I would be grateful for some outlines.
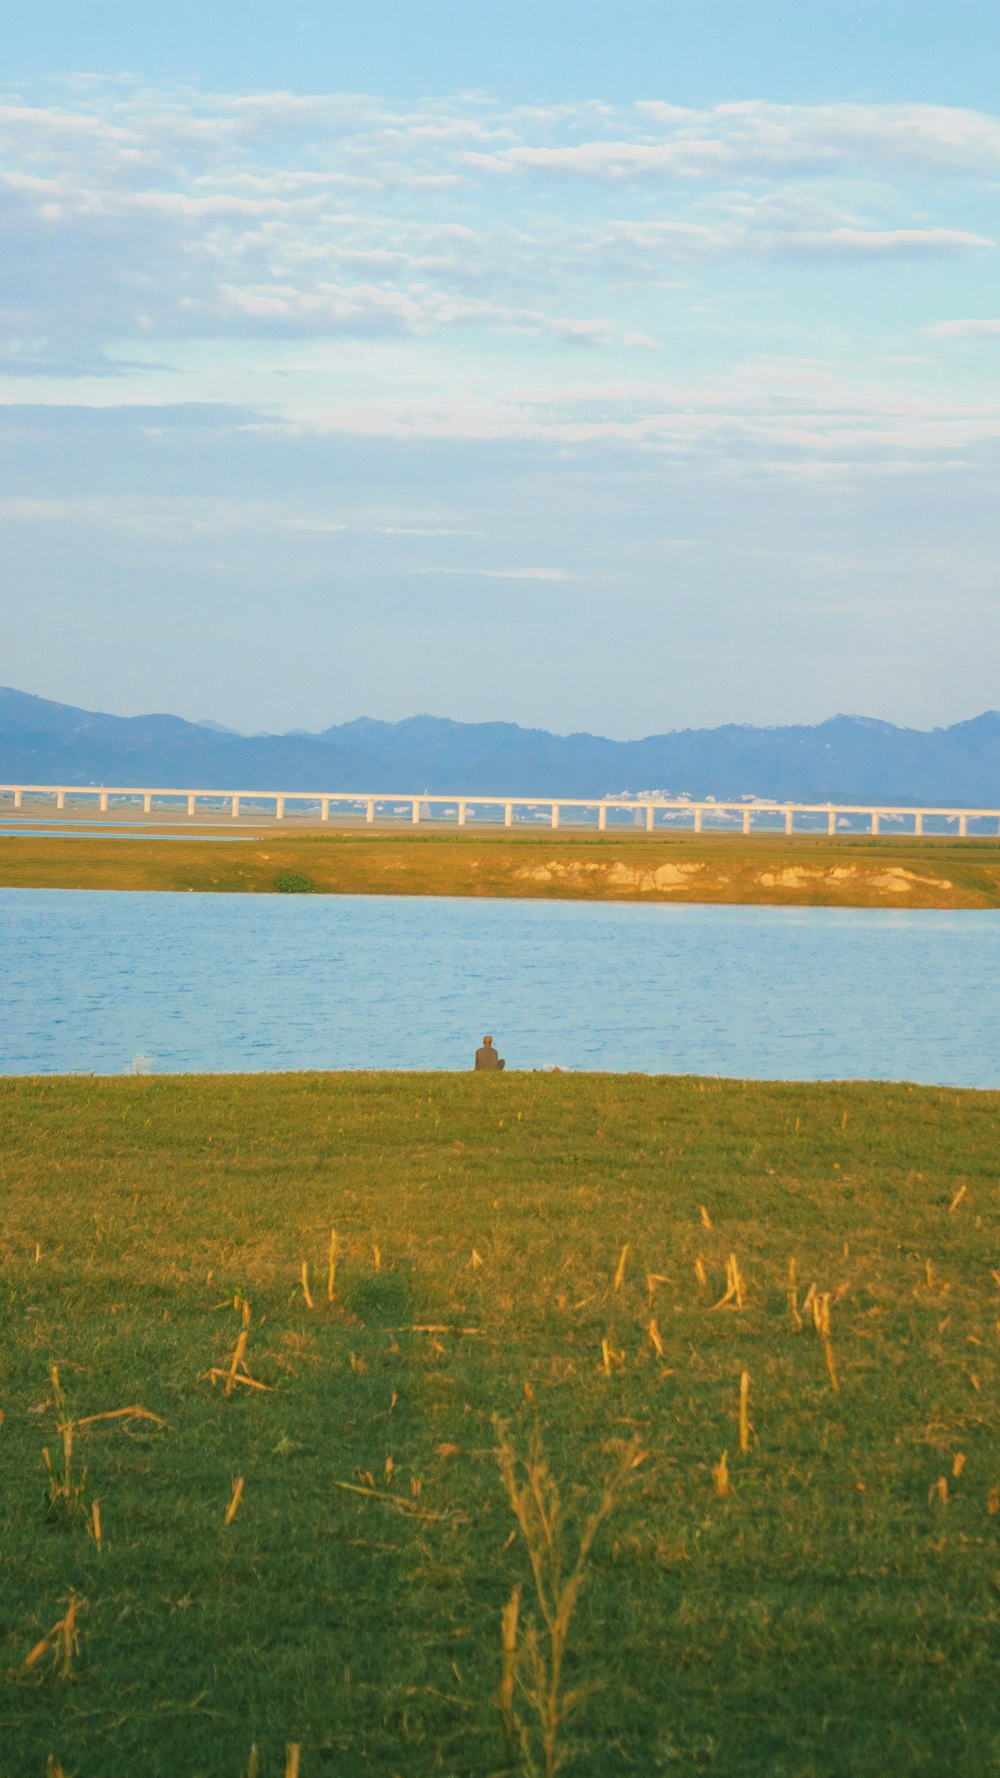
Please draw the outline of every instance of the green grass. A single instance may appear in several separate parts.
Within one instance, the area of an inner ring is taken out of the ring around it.
[[[927,1778],[996,1772],[1000,1758],[1000,1519],[988,1506],[999,1481],[997,1175],[1000,1096],[897,1087],[776,1085],[513,1073],[3,1081],[0,1201],[0,1549],[0,1770],[5,1778],[43,1778],[50,1753],[72,1778],[238,1778],[256,1741],[262,1778],[282,1778],[287,1744],[301,1744],[301,1778],[325,1773],[410,1778],[511,1773],[494,1699],[501,1672],[501,1613],[517,1581],[530,1619],[531,1574],[496,1462],[493,1414],[503,1416],[521,1453],[538,1428],[575,1535],[625,1442],[637,1436],[648,1453],[598,1534],[571,1631],[566,1685],[599,1684],[566,1730],[567,1775],[705,1772],[724,1778]],[[74,1418],[137,1403],[169,1424],[100,1421],[73,1441],[102,1515],[104,1549],[87,1534],[85,1511],[49,1514],[42,1447],[57,1448],[52,1363]],[[811,1315],[797,1331],[785,1296],[792,1255],[800,1284],[834,1292],[831,1335],[841,1392],[834,1395]],[[72,1591],[85,1600],[70,1678],[24,1657],[62,1616]],[[246,1363],[268,1392],[212,1387],[242,1328],[236,1295],[252,1304]],[[732,1252],[747,1284],[745,1310],[715,1309]],[[739,1378],[750,1371],[751,1450],[738,1450]],[[663,1274],[653,1306],[665,1353],[649,1341],[646,1271]],[[335,1304],[325,1302],[330,1226],[341,1242]],[[734,1491],[718,1499],[711,1470],[726,1450]],[[238,1475],[246,1489],[232,1525],[222,1522]],[[299,1278],[306,1259],[316,1308],[307,1308]],[[948,1505],[928,1501],[939,1476],[948,1478]],[[625,1357],[604,1374],[601,1339]],[[620,1291],[612,1283],[623,1244],[631,1244]]]
[[[968,908],[1000,906],[1000,841],[983,839],[728,835],[542,832],[490,834],[406,831],[318,833],[271,829],[236,843],[218,843],[193,835],[168,839],[9,835],[0,842],[0,886],[99,889],[269,893],[287,891],[616,900]]]

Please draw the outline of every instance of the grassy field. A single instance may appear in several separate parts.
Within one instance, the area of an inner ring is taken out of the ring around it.
[[[608,1478],[612,1501],[587,1556],[557,1693],[583,1694],[548,1749],[575,1778],[697,1770],[728,1778],[980,1778],[1000,1766],[1000,1452],[997,1162],[1000,1096],[898,1087],[765,1085],[621,1076],[287,1076],[2,1082],[0,1429],[0,1773],[14,1777],[112,1778],[241,1778],[257,1745],[260,1775],[479,1778],[547,1769],[534,1686],[552,1729],[550,1643],[538,1605],[527,1532],[545,1585],[553,1572],[535,1510],[555,1499],[538,1467],[518,1525],[496,1447],[528,1460],[539,1437],[562,1505],[563,1583]],[[502,1615],[519,1585],[520,1621],[507,1620],[509,1696],[503,1689]],[[338,1234],[333,1299],[327,1300],[331,1228]]]
[[[503,834],[400,832],[291,833],[273,830],[234,844],[199,839],[4,836],[0,842],[0,887],[271,892],[284,888],[324,892],[833,905],[990,908],[1000,906],[1000,841],[898,838],[702,835],[575,835],[565,831]]]

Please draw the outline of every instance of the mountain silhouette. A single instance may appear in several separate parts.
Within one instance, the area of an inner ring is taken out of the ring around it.
[[[993,711],[942,729],[916,730],[865,717],[839,715],[813,726],[754,727],[746,725],[677,730],[626,742],[583,733],[561,735],[506,723],[463,723],[422,714],[394,723],[366,718],[333,725],[318,733],[243,736],[205,720],[196,724],[169,714],[122,717],[85,710],[0,687],[0,783],[305,791],[410,792],[591,797],[647,791],[731,800],[750,795],[784,801],[1000,807],[1000,713]]]

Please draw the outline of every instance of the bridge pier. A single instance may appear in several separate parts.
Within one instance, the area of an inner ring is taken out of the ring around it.
[[[321,821],[325,822],[329,822],[330,806],[330,797],[321,797],[320,805],[321,813]]]
[[[419,798],[412,801],[412,824],[419,824],[421,817],[421,807]]]
[[[560,822],[560,807],[558,803],[553,802],[551,806],[551,829],[558,829]]]
[[[653,804],[647,804],[645,811],[646,818],[645,823],[647,833],[652,833],[654,828],[654,815],[655,813]]]
[[[695,807],[694,812],[694,821],[693,830],[696,835],[702,833],[702,808],[700,805]]]
[[[784,829],[785,835],[790,835],[793,833],[794,813],[790,807],[786,807],[785,812]]]
[[[195,811],[196,797],[194,793],[189,793],[187,799],[187,813],[188,817],[194,817]]]
[[[914,834],[917,838],[923,835],[924,827],[924,820],[923,811],[916,811],[914,818]]]
[[[277,820],[283,820],[285,817],[285,799],[284,795],[277,795],[275,801],[275,816]]]
[[[374,799],[368,799],[366,805],[366,822],[370,824],[374,823],[375,817],[375,804]]]
[[[751,830],[751,811],[749,807],[745,807],[742,812],[742,833],[747,836]]]
[[[241,800],[239,794],[233,794],[231,801],[231,815],[234,820],[239,816]]]
[[[58,789],[56,795],[56,806],[57,810],[64,810],[65,806],[65,789]]]
[[[512,803],[508,802],[504,804],[504,822],[505,828],[511,828],[513,821],[513,807]]]
[[[101,812],[108,812],[108,792],[105,790],[101,790],[99,798],[99,808]]]
[[[465,799],[459,799],[458,804],[458,824],[460,828],[466,826],[467,812],[467,803]]]
[[[874,808],[871,812],[870,827],[870,833],[874,836],[878,835],[880,830],[879,821],[879,814]]]

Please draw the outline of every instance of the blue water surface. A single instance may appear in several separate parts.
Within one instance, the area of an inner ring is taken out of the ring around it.
[[[326,1069],[468,1067],[483,1032],[490,1031],[511,1066],[807,1079],[866,1078],[1000,1088],[1000,914],[390,897],[0,890],[0,1073]]]

